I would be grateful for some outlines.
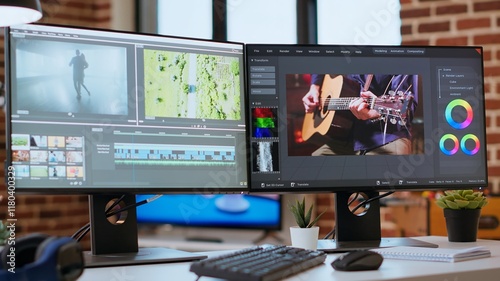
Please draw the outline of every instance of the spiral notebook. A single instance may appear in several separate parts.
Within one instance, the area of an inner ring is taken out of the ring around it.
[[[455,262],[490,257],[491,253],[489,249],[483,246],[471,247],[458,249],[444,248],[430,248],[418,247],[399,246],[387,248],[375,249],[373,251],[380,253],[384,258],[391,259],[402,259],[411,260],[428,261],[451,262]]]

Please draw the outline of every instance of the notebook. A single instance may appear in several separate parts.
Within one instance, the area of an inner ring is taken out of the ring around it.
[[[396,247],[374,249],[373,251],[380,253],[384,258],[391,259],[401,259],[412,260],[429,261],[452,262],[456,262],[481,258],[490,257],[491,253],[489,249],[483,246],[470,247],[458,249],[442,248],[430,248],[418,247],[398,246]]]

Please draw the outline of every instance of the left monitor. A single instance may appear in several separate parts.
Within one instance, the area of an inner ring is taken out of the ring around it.
[[[135,194],[170,193],[240,193],[248,191],[247,146],[244,85],[244,48],[242,43],[223,42],[186,38],[51,25],[29,24],[5,28],[5,40],[7,165],[15,174],[17,191],[41,194],[90,194],[91,238],[93,256],[101,255],[96,261],[103,265],[117,264],[114,260],[101,262],[102,254],[119,253],[133,254],[124,258],[126,263],[143,263],[144,253],[138,254],[136,209],[128,210],[126,222],[110,224],[104,211],[109,203],[125,193],[124,204],[135,204]]]
[[[247,191],[247,171],[244,105],[243,44],[110,31],[41,25],[22,25],[6,29],[7,120],[9,158],[7,163],[16,169],[16,182],[18,190],[70,193],[119,192],[127,191],[140,192],[228,192]]]

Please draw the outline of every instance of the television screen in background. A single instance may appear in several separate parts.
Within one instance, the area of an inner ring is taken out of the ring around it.
[[[139,223],[146,224],[168,224],[181,226],[198,227],[210,227],[273,230],[281,230],[281,197],[278,195],[253,195],[232,194],[228,195],[165,195],[147,204],[137,207],[137,218]],[[136,195],[137,201],[141,201],[150,197],[153,195]]]

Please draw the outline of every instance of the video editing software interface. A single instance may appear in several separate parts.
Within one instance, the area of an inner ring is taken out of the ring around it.
[[[370,46],[280,45],[246,44],[251,148],[251,191],[329,191],[477,187],[485,186],[487,181],[484,94],[483,83],[482,47]]]
[[[247,190],[247,167],[244,94],[244,44],[190,39],[44,25],[24,25],[7,28],[6,71],[9,95],[8,114],[11,157],[9,164],[14,165],[18,188],[41,188],[87,190],[127,188],[144,188],[152,192],[155,188],[167,188],[182,190]]]

